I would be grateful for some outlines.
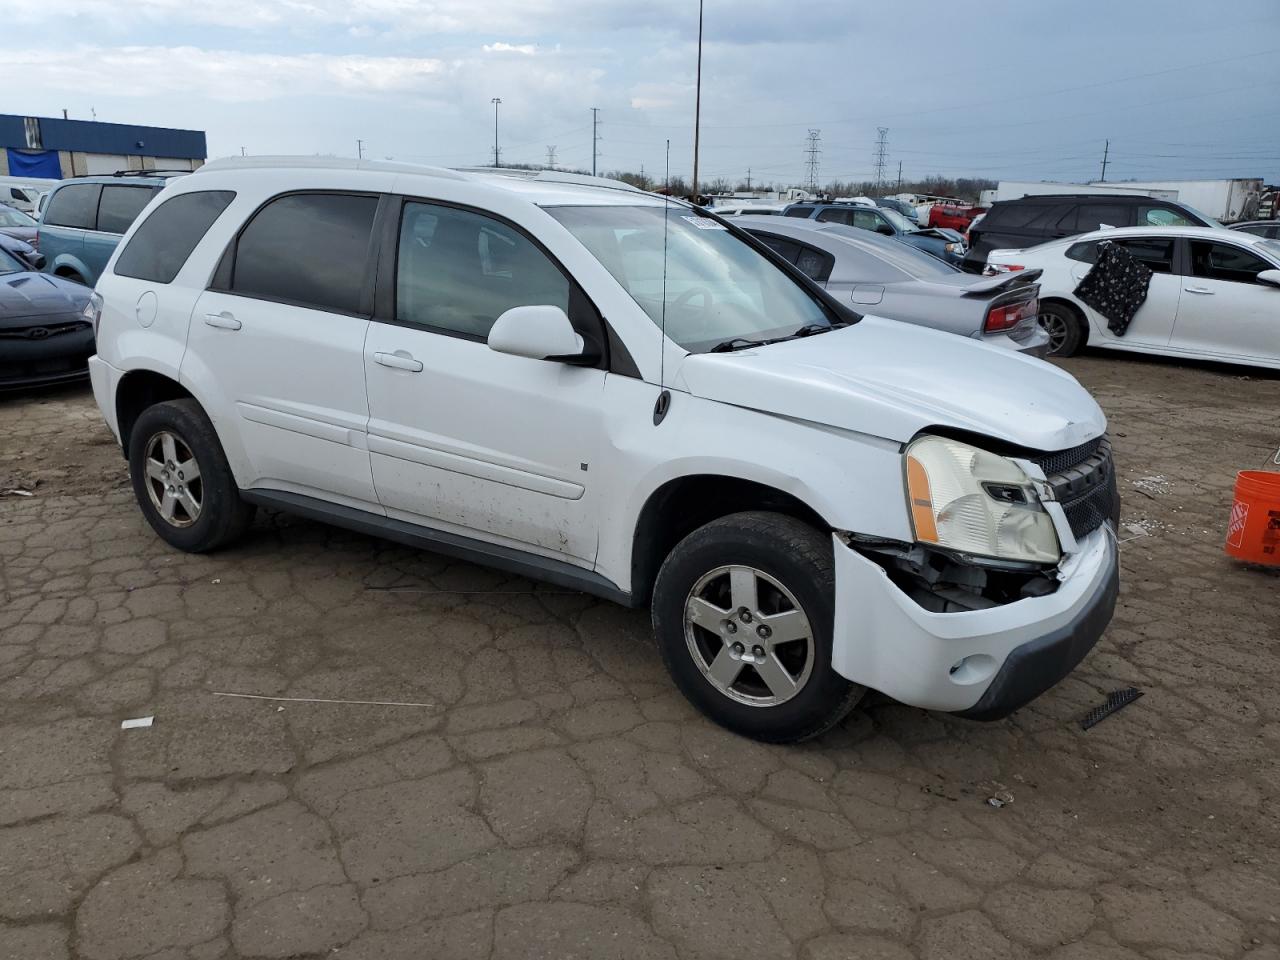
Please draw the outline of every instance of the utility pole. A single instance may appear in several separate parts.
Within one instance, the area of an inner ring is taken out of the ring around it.
[[[246,148],[243,146],[241,146],[241,155],[242,157],[246,156]]]
[[[806,187],[811,194],[818,194],[818,177],[820,149],[818,145],[821,141],[819,129],[809,129],[806,141]]]
[[[593,132],[592,149],[592,175],[597,176],[598,140],[598,118],[599,108],[592,107],[593,119],[592,128]]]
[[[898,167],[897,188],[897,192],[901,193],[902,187],[902,161],[900,161]]]
[[[884,127],[878,127],[878,135],[875,145],[876,149],[874,154],[875,178],[877,191],[883,193],[884,181],[884,174],[886,163],[887,140],[888,128]]]
[[[357,138],[358,155],[358,159],[363,159],[363,140]]]
[[[703,26],[703,0],[699,0],[698,36],[695,106],[695,119],[692,187],[693,201],[697,204],[699,195],[699,153],[700,131],[700,102]]]
[[[556,157],[557,147],[554,145],[547,145],[547,165],[549,169],[554,170],[556,166]]]
[[[1105,182],[1106,169],[1108,164],[1109,144],[1109,139],[1106,139],[1104,147],[1104,153],[1101,166],[1101,173],[1100,182]]]
[[[63,119],[65,120],[68,119],[68,109],[66,108],[62,108]]]
[[[751,182],[752,178],[751,173],[751,168],[748,168],[747,172],[746,183],[747,192],[751,192]]]
[[[494,109],[494,149],[493,147],[494,161],[493,166],[496,168],[500,166],[500,155],[498,135],[498,110],[499,106],[502,102],[501,98],[496,97],[491,99]]]

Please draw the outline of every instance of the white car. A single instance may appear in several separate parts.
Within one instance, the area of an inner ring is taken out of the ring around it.
[[[991,250],[986,273],[1040,268],[1041,321],[1051,337],[1050,355],[1069,356],[1086,346],[1280,368],[1280,242],[1237,231],[1200,227],[1135,227],[1100,230],[1020,250]],[[1154,271],[1146,299],[1121,337],[1108,330],[1107,319],[1074,295],[1075,288],[1090,271],[1101,242],[1118,243]]]
[[[634,606],[649,605],[663,657],[682,692],[720,724],[766,741],[802,740],[834,725],[870,686],[907,703],[983,719],[1002,717],[1052,686],[1090,650],[1110,619],[1117,595],[1116,488],[1103,411],[1071,376],[1035,360],[924,328],[854,314],[747,235],[685,205],[606,181],[547,173],[521,177],[331,159],[254,158],[215,162],[166,186],[129,230],[103,273],[88,311],[98,341],[90,372],[98,405],[127,455],[138,505],[158,535],[180,550],[211,551],[245,534],[256,506],[270,507],[466,558]]]

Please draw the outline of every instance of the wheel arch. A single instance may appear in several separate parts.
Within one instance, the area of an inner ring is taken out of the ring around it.
[[[638,514],[632,544],[630,599],[634,605],[642,605],[649,600],[659,568],[676,544],[699,527],[724,516],[749,510],[768,510],[797,518],[826,533],[833,528],[815,509],[793,494],[762,482],[722,474],[700,473],[670,479],[651,492]]]
[[[1040,297],[1041,307],[1048,305],[1056,305],[1064,308],[1079,321],[1082,334],[1080,346],[1085,346],[1089,343],[1091,332],[1091,326],[1087,316],[1079,305],[1067,297],[1059,296]]]
[[[148,369],[135,369],[125,372],[116,388],[114,400],[119,434],[123,454],[127,459],[132,428],[141,414],[148,407],[170,400],[187,398],[195,399],[190,391],[170,376]]]

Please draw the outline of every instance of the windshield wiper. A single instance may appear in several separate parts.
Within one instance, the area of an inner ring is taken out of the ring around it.
[[[710,353],[725,352],[729,352],[750,347],[764,345],[773,342],[772,340],[758,340],[742,337],[735,337],[716,344],[707,351]]]

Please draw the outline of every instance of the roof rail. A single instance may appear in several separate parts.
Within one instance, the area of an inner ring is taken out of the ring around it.
[[[461,167],[456,169],[468,173],[486,176],[494,176],[540,182],[569,184],[642,193],[649,192],[626,182],[614,179],[561,171],[527,169],[504,167]]]
[[[193,172],[189,169],[184,169],[158,168],[147,170],[124,170],[116,171],[109,175],[117,178],[132,177],[165,176],[183,175]]]
[[[195,172],[232,170],[237,169],[283,169],[296,168],[354,170],[366,170],[379,172],[416,174],[455,180],[469,179],[463,174],[447,168],[393,161],[370,160],[329,156],[307,156],[265,155],[221,158],[206,163]]]

